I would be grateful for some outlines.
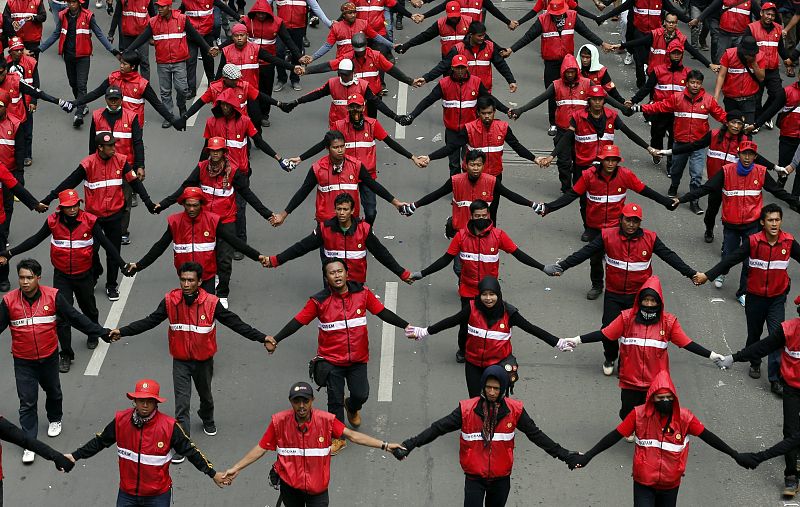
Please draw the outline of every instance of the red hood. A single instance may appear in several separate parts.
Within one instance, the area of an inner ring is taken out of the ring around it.
[[[248,11],[247,16],[252,19],[255,17],[254,14],[259,12],[266,13],[269,18],[274,18],[275,16],[272,9],[267,1],[268,0],[256,0],[256,1],[252,8]]]
[[[639,305],[640,293],[645,289],[651,289],[657,292],[658,295],[661,300],[662,315],[662,319],[665,312],[665,305],[662,288],[659,278],[655,275],[654,275],[647,279],[637,293],[635,298],[633,307],[634,315],[638,314],[639,310]]]
[[[565,72],[570,69],[576,70],[576,80],[580,78],[580,68],[576,59],[572,54],[567,54],[564,58],[561,65],[561,78],[564,79],[565,77]]]
[[[653,399],[656,392],[662,389],[668,389],[674,397],[673,406],[673,415],[672,419],[676,421],[676,417],[680,412],[680,406],[677,391],[671,379],[669,372],[665,370],[661,370],[654,378],[648,390],[645,405],[645,415],[649,417],[656,413],[655,407]]]
[[[233,107],[235,116],[240,116],[241,114],[239,110],[241,104],[236,92],[236,88],[225,88],[223,92],[219,94],[214,103],[212,110],[213,114],[217,117],[222,117],[222,112],[219,106],[223,102],[228,104]]]

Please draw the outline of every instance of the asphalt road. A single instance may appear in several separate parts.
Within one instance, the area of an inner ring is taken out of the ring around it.
[[[288,407],[286,393],[291,382],[307,379],[307,361],[315,354],[316,328],[312,324],[281,345],[274,355],[220,327],[214,384],[218,436],[204,436],[196,416],[191,429],[197,444],[222,471],[258,442],[272,414]],[[364,406],[362,431],[390,441],[402,441],[453,410],[466,393],[462,366],[454,363],[455,329],[421,342],[408,342],[399,329],[382,335],[382,322],[371,316],[370,401]],[[586,345],[573,353],[560,353],[519,331],[513,339],[522,374],[515,393],[545,433],[569,449],[585,450],[618,424],[619,389],[615,378],[601,376],[601,346]],[[130,406],[124,395],[141,377],[157,378],[168,401],[160,409],[172,414],[171,359],[167,351],[166,324],[148,333],[112,344],[96,376],[83,375],[91,355],[76,331],[77,357],[71,372],[62,376],[64,399],[63,434],[49,440],[42,400],[40,404],[40,438],[69,453],[112,420],[115,411]],[[351,445],[334,459],[330,489],[332,505],[386,506],[390,505],[441,506],[461,504],[464,477],[458,464],[458,434],[452,434],[413,452],[403,464],[379,451]],[[671,346],[671,370],[683,405],[693,410],[706,425],[736,449],[756,450],[781,439],[781,401],[769,393],[767,379],[749,380],[744,364],[724,373],[705,360]],[[554,505],[630,505],[632,446],[622,441],[581,471],[571,472],[519,435],[509,506]],[[572,336],[599,328],[603,301],[587,301],[588,264],[575,268],[560,278],[549,278],[505,255],[500,272],[504,295],[530,320],[559,336]],[[21,449],[5,446],[5,505],[50,506],[113,505],[117,490],[117,459],[112,448],[63,475],[39,457],[31,467],[20,464]],[[269,272],[249,260],[235,263],[230,308],[267,334],[276,333],[321,285],[318,256],[311,255]],[[680,494],[681,505],[781,505],[782,459],[766,463],[752,473],[695,439]],[[658,259],[653,265],[664,286],[667,309],[677,315],[686,331],[702,345],[724,354],[744,346],[745,314],[734,298],[735,286],[696,288]],[[42,197],[78,164],[87,151],[88,124],[78,131],[71,127],[71,118],[52,105],[42,102],[35,123],[34,165],[26,170],[27,188]],[[443,200],[406,219],[380,201],[376,233],[404,266],[416,271],[440,256],[448,246],[441,233],[450,204]],[[161,119],[148,105],[146,126],[147,188],[155,199],[173,191],[194,166],[202,143],[202,130],[208,107],[186,133],[160,129]],[[525,251],[543,262],[552,262],[581,247],[577,204],[543,219],[504,200],[498,222]],[[231,488],[219,490],[188,463],[172,467],[175,505],[274,505],[277,494],[267,486],[266,473],[274,458],[271,454],[243,473]],[[721,225],[713,245],[702,242],[703,222],[683,206],[674,214],[640,197],[630,197],[644,206],[645,223],[697,270],[707,270],[719,257]],[[459,310],[454,276],[448,268],[410,287],[399,282],[396,312],[417,325],[427,325]],[[296,155],[320,139],[326,129],[328,101],[300,106],[289,116],[276,110],[264,137],[283,155]],[[443,183],[448,173],[444,160],[420,170],[385,147],[379,147],[380,181],[402,200],[415,200]],[[123,324],[147,315],[178,282],[168,252],[152,267],[136,276],[119,320]],[[313,198],[309,198],[278,230],[271,227],[250,211],[249,241],[264,254],[275,254],[313,229]],[[289,175],[261,153],[254,153],[252,186],[271,209],[281,210],[306,175],[307,162]],[[555,171],[524,164],[507,150],[504,184],[536,201],[555,199],[559,187]],[[497,75],[496,93],[502,100],[521,104],[543,90],[538,41],[508,60],[521,86],[511,95]],[[135,262],[164,231],[167,213],[151,217],[141,205],[135,209],[131,227],[133,244],[122,251],[124,259]],[[444,131],[438,104],[406,128],[402,143],[415,153],[428,153],[442,144],[431,140]],[[668,186],[663,164],[654,168],[647,153],[619,135],[625,161],[648,185],[664,193]],[[545,153],[551,149],[544,105],[511,125],[528,148]],[[71,97],[62,64],[52,48],[40,60],[43,88],[53,95]],[[0,357],[0,412],[16,423],[18,407],[10,353]],[[433,42],[400,57],[399,66],[410,75],[420,75],[438,61],[438,44]],[[602,55],[624,97],[633,94],[634,71],[617,55]],[[20,206],[14,218],[11,242],[16,244],[41,225],[44,218]],[[368,285],[383,298],[398,280],[373,259],[370,263]],[[116,61],[96,42],[89,89],[116,68]],[[505,46],[517,40],[529,24],[512,33],[490,17],[490,35]],[[777,133],[765,131],[756,138],[763,154],[777,156]],[[279,100],[291,99],[323,82],[327,75],[302,78],[304,92],[285,91],[274,94]],[[502,4],[512,18],[520,18],[533,4],[511,0]],[[47,266],[44,281],[51,282],[46,243],[30,254]],[[616,25],[607,24],[598,30],[606,40],[617,42]],[[409,110],[431,89],[408,90]],[[397,39],[402,42],[422,29],[409,21]],[[111,308],[100,286],[97,291],[103,321]],[[323,41],[326,29],[309,30],[313,50]],[[625,121],[646,137],[647,125],[637,116]],[[798,231],[798,217],[788,210],[785,230]],[[396,107],[398,84],[390,80],[388,105]],[[339,7],[328,0],[321,3],[329,14]],[[99,12],[100,26],[108,28],[109,16]],[[318,395],[318,408],[325,408],[325,392]],[[706,70],[707,88],[713,88],[712,74]],[[798,267],[792,262],[789,273],[797,279]],[[390,134],[395,126],[381,118]],[[790,302],[786,316],[795,314]]]

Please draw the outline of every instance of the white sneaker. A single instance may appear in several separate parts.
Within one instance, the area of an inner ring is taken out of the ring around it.
[[[624,61],[624,65],[630,65],[633,63],[633,59],[632,54],[629,53],[625,55]]]
[[[723,285],[725,280],[725,275],[720,275],[714,279],[714,286],[718,289],[722,288]]]
[[[219,298],[219,301],[224,308],[227,309],[229,308],[228,298]]]
[[[774,121],[772,120],[770,120],[766,122],[765,121],[764,126],[769,130],[773,130],[774,128]]]
[[[97,0],[95,3],[95,7],[98,8],[104,7],[103,6],[103,2],[101,0]]]
[[[185,461],[185,457],[181,455],[176,455],[172,458],[171,463],[174,464],[179,464],[184,462]]]
[[[614,362],[612,361],[605,361],[602,367],[604,376],[610,376],[613,374],[614,368]]]
[[[61,434],[62,428],[62,422],[58,421],[59,422],[53,422],[49,423],[48,429],[47,433],[49,437],[56,437]]]
[[[27,449],[23,451],[22,460],[23,464],[30,464],[34,462],[35,457],[35,453]]]
[[[745,307],[746,305],[746,295],[744,294],[738,297],[737,296],[737,300],[742,307]]]

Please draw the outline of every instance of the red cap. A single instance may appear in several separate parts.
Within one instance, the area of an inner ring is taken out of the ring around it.
[[[10,95],[7,91],[3,90],[0,90],[0,105],[4,106],[5,107],[9,107],[11,104],[11,99]]]
[[[348,105],[353,104],[364,106],[365,102],[364,97],[360,94],[352,94],[347,97],[347,103]]]
[[[761,7],[761,11],[768,10],[768,9],[777,10],[776,4],[772,2],[764,2]]]
[[[641,206],[637,204],[633,203],[627,203],[623,208],[621,213],[624,217],[643,219],[643,215]]]
[[[81,200],[78,194],[75,190],[71,189],[61,191],[58,195],[59,203],[58,207],[71,207],[81,202]]]
[[[604,98],[607,94],[604,88],[600,86],[592,86],[589,90],[588,94],[586,95],[590,98],[595,97],[595,98],[600,97]]]
[[[653,394],[655,395],[668,394],[673,394],[671,390],[669,388],[663,387],[654,392]]]
[[[738,152],[741,153],[745,151],[752,151],[757,153],[758,151],[758,147],[756,143],[752,141],[742,141],[739,145]]]
[[[226,140],[222,137],[211,137],[207,143],[206,150],[227,150]]]
[[[598,159],[602,160],[613,157],[617,158],[621,161],[623,160],[620,153],[619,147],[613,144],[609,144],[602,147],[600,154],[598,154]]]
[[[796,305],[800,305],[800,295],[798,295],[794,300],[794,304]]]
[[[241,23],[238,23],[233,26],[231,30],[231,34],[238,34],[247,33],[247,29],[245,25]]]
[[[566,13],[568,9],[567,3],[563,0],[550,0],[547,7],[547,13],[555,15],[560,15]]]
[[[160,6],[167,6],[171,7],[172,5],[172,0],[156,0],[155,3]]]
[[[468,62],[465,56],[460,54],[457,54],[452,58],[451,63],[451,67],[468,67]]]
[[[127,397],[132,400],[139,399],[153,399],[160,403],[164,403],[167,400],[159,396],[160,390],[160,385],[156,381],[148,379],[142,379],[137,382],[134,392],[128,392]]]
[[[187,199],[198,199],[201,204],[206,204],[207,200],[202,190],[198,187],[186,187],[177,201],[179,204],[183,204]]]
[[[18,37],[13,37],[9,39],[9,50],[13,51],[14,50],[22,50],[24,49],[24,45],[22,40]]]
[[[684,43],[676,37],[676,38],[671,41],[668,45],[667,49],[667,53],[670,53],[674,51],[678,51],[683,52],[684,50]]]
[[[456,18],[460,17],[461,13],[461,6],[458,0],[452,0],[446,3],[446,16],[449,18]]]

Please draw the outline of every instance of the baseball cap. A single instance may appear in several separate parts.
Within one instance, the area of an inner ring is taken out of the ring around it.
[[[684,44],[681,40],[680,42],[677,37],[671,41],[668,45],[667,52],[670,53],[676,51],[684,52]]]
[[[604,88],[600,86],[592,86],[589,90],[588,94],[586,95],[590,98],[597,97],[606,97],[606,92]]]
[[[109,132],[100,132],[95,135],[95,144],[99,146],[104,145],[111,145],[116,143],[115,137]]]
[[[106,89],[105,94],[105,98],[113,99],[112,98],[122,99],[123,96],[120,88],[116,86],[110,86]]]
[[[460,4],[458,0],[450,0],[446,5],[446,16],[449,18],[456,18],[460,17],[461,13],[461,8]]]
[[[218,150],[227,149],[227,146],[225,138],[217,136],[218,137],[212,137],[208,140],[206,148],[208,150]]]
[[[353,94],[348,96],[347,101],[347,105],[354,104],[363,106],[365,103],[364,97],[360,94]]]
[[[167,6],[171,7],[172,5],[172,0],[156,0],[155,3],[160,6]]]
[[[342,73],[342,72],[349,73],[347,72],[352,72],[354,68],[352,60],[346,58],[344,59],[343,59],[339,62],[337,72]]]
[[[559,15],[563,14],[567,12],[568,8],[564,0],[550,0],[547,7],[547,13],[555,15]]]
[[[78,194],[75,190],[71,189],[67,189],[62,191],[58,195],[59,203],[58,207],[70,207],[74,206],[80,202],[81,200]]]
[[[451,67],[468,67],[468,63],[466,58],[464,55],[458,54],[454,56],[453,57],[451,61]]]
[[[627,203],[622,210],[622,216],[630,218],[637,218],[642,221],[643,215],[641,206],[637,204],[633,203]]]
[[[24,49],[24,45],[22,40],[18,37],[13,37],[9,39],[9,50],[13,51],[16,50],[22,50]]]
[[[745,151],[752,151],[756,153],[758,152],[758,147],[756,143],[752,141],[742,141],[739,145],[739,150],[738,148],[739,153],[741,153]]]
[[[765,2],[761,7],[761,11],[768,10],[768,9],[777,10],[776,4],[772,2]]]
[[[160,403],[167,401],[159,396],[160,390],[160,385],[156,381],[149,379],[142,379],[137,382],[134,391],[127,393],[127,397],[132,400],[139,399],[153,399]]]
[[[356,7],[354,3],[350,2],[345,2],[347,3],[342,4],[340,8],[341,13],[350,12],[354,12],[356,11]]]
[[[187,199],[198,199],[201,204],[206,204],[207,200],[201,189],[198,187],[185,187],[177,202],[182,205]]]
[[[313,389],[311,385],[305,382],[297,382],[291,386],[288,398],[291,400],[299,397],[307,399],[314,399]]]

